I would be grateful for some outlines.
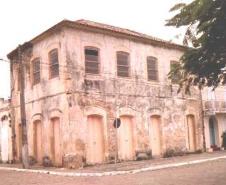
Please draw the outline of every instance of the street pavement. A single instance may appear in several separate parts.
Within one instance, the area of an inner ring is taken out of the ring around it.
[[[143,172],[135,174],[121,175],[114,176],[92,177],[69,177],[57,176],[45,174],[32,173],[22,172],[9,171],[5,170],[0,170],[0,185],[226,185],[226,159],[221,159],[219,160],[211,161],[203,163],[190,165],[173,168],[164,169],[156,171],[151,171]]]

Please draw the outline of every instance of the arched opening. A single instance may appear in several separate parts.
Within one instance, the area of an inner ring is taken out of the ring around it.
[[[55,166],[62,166],[62,159],[61,142],[61,138],[62,140],[60,133],[60,119],[59,117],[55,117],[51,119],[50,137],[50,140],[51,158],[54,165]]]
[[[195,129],[196,131],[195,124],[195,119],[194,115],[187,115],[187,121],[188,135],[188,139],[189,151],[194,152],[196,149],[196,133]]]
[[[124,116],[120,116],[121,122],[121,124],[119,128],[118,129],[118,146],[119,158],[123,160],[133,160],[135,156],[134,139],[134,133],[133,135],[134,129],[134,124],[133,117],[131,116],[126,115]]]
[[[20,123],[17,123],[15,127],[16,131],[16,152],[17,152],[16,156],[16,160],[21,161],[22,159],[22,127]]]
[[[102,163],[104,160],[104,132],[103,121],[103,117],[99,115],[89,115],[87,118],[88,136],[87,156],[87,162],[90,163],[94,164],[97,163]]]
[[[42,149],[42,128],[41,121],[39,120],[37,120],[33,122],[33,148],[34,156],[37,162],[40,164],[42,163],[42,156],[43,158]]]
[[[1,159],[3,162],[7,162],[9,159],[9,125],[8,118],[7,116],[3,116],[1,120],[1,135],[0,133],[1,137]]]
[[[209,128],[210,140],[210,144],[211,148],[213,148],[217,146],[218,146],[219,142],[218,135],[218,124],[217,120],[215,116],[211,116],[209,119]]]
[[[162,147],[161,136],[162,136],[161,129],[161,117],[156,115],[154,115],[150,117],[150,125],[149,129],[150,128],[149,132],[151,136],[151,143],[152,155],[155,156],[160,156],[162,151]]]

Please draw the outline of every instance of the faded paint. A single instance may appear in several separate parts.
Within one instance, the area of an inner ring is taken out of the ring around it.
[[[88,135],[87,154],[87,163],[95,164],[96,163],[100,163],[104,162],[104,148],[103,123],[103,119],[101,116],[93,115],[89,115],[88,118],[87,123],[88,121]]]
[[[166,76],[170,70],[170,60],[178,61],[183,53],[178,49],[155,45],[115,35],[105,30],[93,32],[89,26],[85,29],[65,27],[35,42],[33,46],[32,55],[24,59],[29,64],[38,56],[41,60],[41,83],[32,86],[31,65],[26,65],[26,85],[25,89],[26,109],[28,124],[28,136],[29,154],[34,156],[34,141],[33,124],[35,115],[40,115],[42,128],[42,156],[48,156],[56,166],[61,166],[64,157],[70,154],[82,156],[87,163],[109,162],[118,154],[119,160],[131,160],[136,158],[135,154],[139,152],[148,152],[152,149],[154,155],[164,154],[167,149],[175,149],[185,152],[190,150],[189,132],[190,128],[187,123],[187,115],[194,115],[192,131],[194,137],[193,150],[202,149],[202,123],[201,118],[202,110],[199,91],[193,87],[191,95],[186,95],[182,92],[177,94],[178,85],[172,85]],[[85,74],[84,67],[84,48],[87,46],[98,47],[100,54],[100,75]],[[17,159],[21,150],[19,131],[20,116],[19,109],[19,92],[17,87],[18,65],[14,63],[12,69],[12,75],[15,80],[12,96],[12,104],[15,108],[15,121],[17,145]],[[126,78],[117,77],[116,51],[123,51],[130,54],[130,77]],[[59,52],[59,77],[49,79],[48,52],[56,48]],[[147,72],[146,59],[149,55],[158,58],[158,66],[159,82],[147,81]],[[121,116],[122,124],[117,133],[113,125],[113,121],[117,116]],[[98,147],[98,159],[91,155]],[[91,130],[96,130],[98,137],[90,134]],[[93,119],[89,117],[93,115],[102,117]],[[99,146],[91,145],[95,141]],[[152,116],[157,119],[150,120]]]
[[[130,160],[135,159],[134,138],[134,131],[135,125],[134,120],[132,116],[120,116],[121,124],[118,130],[118,154],[120,159],[125,160]]]
[[[196,150],[196,141],[195,126],[195,117],[192,115],[188,115],[187,118],[188,135],[189,147],[189,151],[191,152],[195,152]]]
[[[160,156],[162,153],[162,144],[161,140],[162,136],[161,131],[162,133],[161,129],[162,131],[161,117],[159,116],[151,116],[150,121],[150,135],[152,154],[154,156]]]

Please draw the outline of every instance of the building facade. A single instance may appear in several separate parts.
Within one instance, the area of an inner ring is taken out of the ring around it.
[[[222,144],[222,138],[223,132],[226,132],[226,87],[219,87],[214,91],[213,92],[211,88],[205,88],[203,91],[203,106],[204,112],[205,118],[204,116],[206,145],[207,149],[213,149],[218,150],[221,148]]]
[[[11,124],[10,107],[10,100],[8,100],[0,99],[0,161],[4,163],[8,162],[12,162],[13,160],[12,144],[13,144]]]
[[[177,152],[194,152],[203,148],[202,104],[200,91],[194,88],[191,94],[177,93],[178,86],[169,81],[167,75],[171,68],[180,58],[186,48],[181,46],[132,31],[90,21],[80,20],[75,22],[64,20],[30,41],[33,46],[22,52],[22,58],[25,70],[25,90],[26,115],[28,130],[29,155],[39,163],[43,163],[43,158],[49,158],[55,166],[66,165],[69,156],[83,163],[90,164],[110,162],[112,160],[136,160],[140,153],[149,156],[163,156],[170,150]],[[19,96],[21,89],[19,82],[18,48],[7,55],[11,61],[12,90],[12,102],[14,115],[16,142],[16,160],[21,160],[21,144],[20,105]],[[119,118],[117,122],[119,129],[114,128],[115,118]]]

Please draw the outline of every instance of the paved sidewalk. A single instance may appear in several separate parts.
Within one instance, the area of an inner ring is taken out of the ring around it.
[[[226,160],[226,151],[219,151],[221,152],[208,153],[196,154],[192,154],[184,156],[179,157],[165,158],[155,159],[143,161],[132,161],[114,164],[106,164],[91,166],[82,169],[76,170],[71,170],[63,168],[44,168],[40,166],[33,166],[32,169],[27,170],[22,169],[21,164],[11,164],[13,165],[5,164],[0,164],[0,170],[8,170],[25,172],[42,173],[55,175],[66,176],[101,176],[116,175],[131,174],[147,171],[151,171],[163,169],[168,168],[176,167],[193,164],[201,163],[209,161],[221,159]]]

